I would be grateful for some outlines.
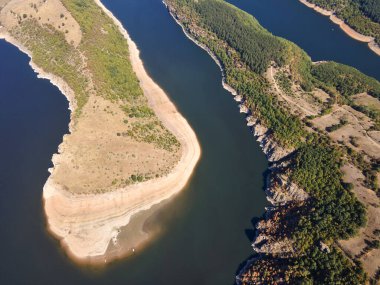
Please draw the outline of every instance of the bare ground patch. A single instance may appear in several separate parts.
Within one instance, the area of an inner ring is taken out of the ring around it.
[[[139,182],[163,176],[169,173],[172,168],[180,159],[180,150],[171,152],[157,147],[153,144],[144,142],[138,142],[127,134],[133,122],[130,120],[126,121],[124,113],[117,104],[106,100],[101,97],[94,97],[90,98],[71,134],[66,137],[60,149],[61,154],[57,158],[52,178],[59,184],[74,193],[101,193]]]
[[[332,108],[332,111],[328,114],[316,118],[311,121],[313,125],[322,131],[329,127],[341,125],[340,127],[328,133],[329,137],[333,139],[336,142],[340,142],[360,152],[362,152],[373,158],[380,158],[380,143],[375,137],[371,136],[367,133],[373,124],[372,120],[370,118],[363,114],[346,105],[340,106],[335,104]],[[346,122],[345,124],[341,124],[342,120]]]
[[[287,86],[287,77],[290,73],[287,68],[280,68],[272,66],[265,72],[265,76],[270,83],[272,87],[272,92],[277,95],[279,100],[285,103],[286,107],[290,110],[291,113],[300,117],[303,118],[307,116],[315,116],[319,114],[322,108],[321,104],[325,97],[330,97],[319,89],[314,92],[307,92],[303,91],[301,87],[294,84],[294,82],[289,79],[289,85]],[[320,96],[323,99],[319,99]]]
[[[45,24],[51,25],[59,31],[63,32],[68,43],[78,46],[81,40],[82,36],[81,30],[79,25],[59,0],[32,0],[28,1],[22,0],[1,0],[0,5],[1,12],[0,13],[0,22],[8,31],[17,26],[24,20],[33,18],[33,19],[37,20],[40,25]],[[5,6],[1,9],[2,5]]]
[[[352,96],[352,98],[356,104],[364,106],[376,108],[378,110],[380,110],[380,101],[366,93],[362,93],[360,94],[359,94]]]
[[[346,254],[347,254],[353,259],[357,259],[361,261],[366,272],[373,278],[380,267],[380,249],[372,247],[373,242],[380,239],[380,199],[377,197],[375,192],[363,186],[364,175],[354,166],[346,163],[342,168],[344,175],[343,179],[347,183],[352,183],[353,187],[353,191],[358,200],[366,206],[367,210],[367,216],[368,220],[366,226],[360,229],[359,234],[356,236],[347,240],[339,241],[339,244]]]

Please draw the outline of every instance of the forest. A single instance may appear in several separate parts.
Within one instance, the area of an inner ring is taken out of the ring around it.
[[[292,217],[296,222],[295,229],[292,234],[298,255],[297,259],[288,259],[288,265],[298,272],[295,276],[302,276],[296,281],[302,284],[348,284],[341,281],[347,280],[351,284],[362,284],[365,277],[361,266],[351,264],[334,246],[334,241],[354,236],[360,227],[366,223],[366,212],[364,207],[354,196],[342,181],[342,173],[340,169],[345,153],[333,145],[328,137],[319,133],[309,134],[304,127],[304,122],[287,111],[270,92],[270,87],[263,74],[271,65],[290,66],[291,80],[301,86],[306,92],[316,87],[323,87],[348,100],[358,92],[366,92],[379,99],[380,83],[350,67],[330,62],[313,65],[308,55],[302,50],[291,42],[274,36],[266,30],[250,15],[221,0],[198,1],[186,0],[167,0],[175,14],[190,34],[198,41],[208,47],[213,54],[219,59],[223,67],[227,83],[243,96],[252,113],[268,127],[275,140],[281,145],[297,149],[292,156],[291,179],[306,191],[311,197],[304,206],[304,210]],[[321,253],[318,246],[322,241],[331,245],[332,249],[330,253]]]
[[[354,0],[353,2],[358,4],[360,9],[363,13],[374,21],[378,23],[380,23],[380,2],[376,0]]]
[[[356,69],[352,67],[346,65],[340,64],[333,62],[326,62],[328,63],[313,65],[311,73],[312,73],[313,77],[329,87],[334,87],[340,94],[348,99],[350,96],[361,93],[366,92],[376,98],[380,99],[380,83],[375,79],[365,75]]]
[[[338,17],[345,21],[347,24],[360,33],[365,35],[374,37],[377,43],[380,44],[380,2],[376,0],[308,0],[308,1],[328,10],[334,11]]]
[[[368,106],[359,105],[354,102],[351,97],[353,95],[363,93],[367,93],[375,98],[380,99],[380,82],[375,79],[365,75],[353,67],[333,62],[328,62],[323,64],[313,65],[311,72],[313,76],[315,85],[329,92],[342,97],[340,101],[342,101],[356,110],[370,117],[374,122],[373,130],[380,130],[380,114],[379,110]]]

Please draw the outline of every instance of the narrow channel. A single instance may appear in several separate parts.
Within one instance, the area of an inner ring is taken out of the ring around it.
[[[127,259],[115,263],[104,270],[96,270],[81,268],[72,263],[59,248],[58,243],[46,233],[41,199],[43,186],[47,178],[52,156],[68,129],[69,114],[67,101],[58,90],[47,81],[38,79],[28,64],[28,58],[9,44],[0,41],[0,133],[0,191],[1,251],[3,257],[0,262],[0,284],[115,284],[143,285],[148,284],[183,284],[232,285],[240,263],[247,259],[251,253],[250,242],[253,231],[253,219],[262,215],[267,204],[263,191],[264,175],[268,165],[265,157],[245,124],[245,117],[240,114],[236,103],[228,92],[222,88],[220,70],[209,56],[184,36],[180,28],[171,18],[160,0],[107,0],[103,3],[120,19],[140,49],[143,62],[150,75],[168,94],[197,133],[203,151],[201,160],[188,187],[155,214],[148,226],[158,224],[163,233],[144,250]],[[228,0],[232,3],[252,14],[271,32],[295,42],[308,52],[313,60],[333,60],[354,66],[365,73],[380,80],[380,58],[372,53],[365,45],[348,37],[326,18],[303,6],[296,0]]]
[[[335,24],[330,21],[328,17],[324,16],[305,6],[297,0],[226,0],[230,3],[252,15],[267,29],[273,34],[287,39],[297,44],[309,54],[313,61],[330,60],[349,65],[356,68],[366,74],[380,80],[380,57],[369,49],[367,43],[358,42],[347,35]]]
[[[193,127],[200,141],[203,153],[201,160],[187,188],[156,214],[151,222],[161,224],[162,234],[145,249],[131,257],[115,263],[106,269],[97,271],[78,267],[70,262],[54,240],[45,232],[41,201],[42,187],[46,179],[51,156],[55,152],[63,134],[67,132],[68,112],[64,97],[51,85],[53,95],[40,88],[32,89],[33,84],[50,84],[46,81],[37,79],[27,64],[27,58],[14,48],[12,57],[2,51],[9,46],[2,42],[0,48],[3,59],[0,69],[1,81],[17,81],[19,75],[7,73],[17,59],[22,61],[17,72],[29,71],[32,82],[23,81],[24,89],[22,95],[30,100],[1,105],[1,116],[8,119],[7,112],[16,112],[21,107],[28,110],[29,117],[20,117],[27,131],[19,127],[9,127],[10,122],[3,121],[2,138],[8,138],[7,160],[19,167],[9,169],[2,177],[2,193],[5,197],[1,200],[3,249],[5,258],[0,262],[0,282],[6,284],[204,284],[233,284],[240,263],[247,259],[251,253],[250,240],[253,228],[252,219],[261,215],[267,203],[263,190],[264,184],[264,173],[267,168],[267,160],[245,124],[245,116],[239,113],[238,105],[230,94],[222,88],[220,70],[208,54],[187,39],[159,0],[115,0],[103,2],[122,22],[141,51],[141,57],[149,73],[174,101],[180,111]],[[41,150],[45,163],[35,166],[38,158],[30,144]],[[54,142],[48,141],[43,136],[35,138],[42,131],[54,137]],[[9,100],[17,94],[11,89],[3,95]],[[41,100],[42,107],[34,110],[32,100]],[[44,111],[58,116],[58,123],[46,115]],[[44,126],[36,125],[33,120],[47,121]],[[25,167],[25,160],[28,160],[29,169],[19,169]],[[11,137],[12,132],[16,132],[19,136]],[[26,150],[18,156],[20,149]]]

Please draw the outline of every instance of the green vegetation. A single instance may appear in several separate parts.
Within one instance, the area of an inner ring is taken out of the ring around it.
[[[93,80],[97,93],[106,98],[114,101],[122,99],[125,103],[134,104],[146,104],[145,98],[141,89],[137,78],[132,68],[129,58],[129,52],[127,43],[123,36],[110,18],[106,16],[99,6],[90,0],[63,0],[62,2],[79,24],[82,31],[82,39],[80,47],[87,59],[87,64],[92,73]]]
[[[295,232],[298,247],[301,250],[307,249],[313,242],[321,240],[329,241],[339,239],[345,239],[355,234],[358,228],[364,225],[366,220],[366,215],[365,210],[362,204],[358,202],[351,192],[347,191],[341,181],[342,175],[340,170],[342,153],[327,144],[329,142],[322,140],[317,140],[298,149],[292,166],[293,170],[290,178],[311,195],[310,206],[313,210],[302,216]]]
[[[302,141],[302,138],[306,133],[299,118],[290,114],[284,110],[275,96],[268,96],[268,86],[264,83],[264,79],[255,74],[251,71],[242,71],[231,69],[233,70],[228,69],[227,82],[240,94],[244,94],[247,105],[263,123],[271,129],[276,140],[283,145],[291,147],[300,145]]]
[[[147,100],[144,96],[130,62],[127,42],[111,19],[104,14],[100,7],[90,0],[62,0],[63,3],[80,25],[82,30],[82,38],[81,47],[87,59],[87,64],[92,72],[93,82],[97,93],[109,100],[121,103],[123,110],[129,118],[142,119],[130,124],[130,128],[127,132],[128,136],[137,140],[155,144],[158,147],[169,151],[173,151],[179,149],[179,143],[175,136],[170,133],[158,120],[154,115],[153,111],[148,105]]]
[[[148,143],[154,143],[158,147],[166,150],[171,152],[179,148],[180,144],[174,135],[170,133],[167,129],[165,129],[161,122],[156,119],[146,123],[142,123],[138,122],[132,124],[132,128],[127,132],[127,135],[137,140],[138,141],[142,141]]]
[[[309,248],[307,254],[294,261],[294,265],[293,266],[297,268],[299,277],[297,277],[294,284],[316,285],[335,284],[364,284],[366,279],[365,274],[361,267],[353,267],[347,259],[335,248],[332,249],[330,253],[321,251],[321,249],[316,246]],[[308,258],[310,256],[313,258]]]
[[[83,108],[87,102],[89,94],[95,94],[120,105],[126,116],[134,120],[133,124],[129,124],[127,118],[124,121],[129,129],[128,136],[140,141],[151,143],[160,148],[170,151],[178,150],[179,142],[156,118],[145,97],[130,62],[128,44],[119,29],[93,0],[61,0],[64,5],[81,27],[81,41],[78,47],[67,41],[64,32],[57,31],[52,25],[41,25],[34,19],[20,19],[20,27],[13,30],[13,35],[23,43],[32,53],[34,62],[46,71],[63,79],[74,92],[77,103],[75,118],[80,117]],[[66,15],[60,14],[62,20]]]
[[[310,59],[305,52],[289,41],[274,36],[266,30],[251,16],[237,8],[222,1],[196,1],[186,0],[181,2],[188,7],[192,7],[196,11],[196,16],[200,26],[215,34],[220,39],[224,41],[234,50],[238,53],[241,60],[254,72],[258,74],[265,72],[271,62],[273,62],[280,66],[289,65],[292,72],[293,80],[297,81],[302,84],[306,88],[310,87],[310,82],[309,71],[311,67],[311,63]],[[209,40],[201,38],[199,40]],[[211,44],[210,48],[215,48]],[[222,61],[226,61],[225,56]]]
[[[292,83],[288,76],[285,72],[280,71],[275,75],[275,79],[280,88],[283,92],[289,96],[293,96],[293,93],[291,87],[292,87]]]
[[[207,1],[200,1],[199,4],[193,4],[194,7],[203,25],[213,32],[239,53],[243,61],[256,73],[263,73],[273,59],[277,64],[282,65],[286,62],[287,47],[284,45],[272,35],[266,32],[253,17],[245,17],[244,13],[237,9],[225,9],[225,4],[221,2],[215,1],[205,2]],[[190,6],[191,1],[187,1]]]
[[[351,96],[361,93],[366,93],[380,100],[380,82],[373,78],[365,75],[356,69],[352,67],[332,62],[328,62],[326,63],[314,65],[311,72],[315,80],[315,84],[335,97],[342,97],[341,100],[356,110],[363,113],[372,119],[375,123],[372,129],[375,130],[380,130],[380,112],[378,109],[366,106],[358,105],[352,100]]]
[[[339,123],[338,124],[334,124],[330,126],[326,127],[326,131],[328,132],[332,132],[337,130],[344,126],[348,123],[348,121],[344,119],[341,119]]]
[[[350,105],[356,110],[366,115],[374,121],[374,125],[371,128],[371,130],[378,131],[380,131],[380,110],[377,108],[371,106],[367,106],[359,105],[353,103],[353,104]]]
[[[12,31],[13,36],[19,39],[32,53],[33,61],[47,72],[60,76],[70,87],[75,93],[77,104],[77,111],[76,115],[79,115],[82,108],[86,103],[88,98],[86,91],[88,88],[88,83],[87,78],[78,72],[77,68],[83,65],[80,54],[73,46],[66,42],[63,33],[59,32],[49,25],[42,27],[38,24],[36,20],[29,19],[22,22],[21,27]]]
[[[222,64],[228,84],[244,97],[246,103],[252,112],[271,132],[277,142],[284,146],[296,148],[289,171],[290,178],[310,195],[310,199],[298,210],[291,214],[291,226],[294,230],[291,237],[295,242],[297,257],[287,261],[294,281],[300,284],[362,284],[366,277],[360,266],[352,265],[334,246],[334,241],[355,235],[360,227],[366,223],[366,210],[350,191],[350,187],[342,182],[342,174],[340,168],[347,153],[338,146],[334,146],[328,138],[319,133],[309,134],[305,131],[304,124],[299,118],[290,114],[269,91],[269,84],[263,74],[272,64],[289,69],[290,78],[286,74],[277,73],[276,79],[281,89],[290,96],[292,82],[298,84],[307,92],[318,86],[331,94],[333,99],[327,105],[324,111],[331,110],[331,104],[338,100],[351,102],[350,96],[357,93],[366,92],[379,99],[380,83],[352,68],[332,62],[313,65],[309,57],[299,48],[286,40],[275,37],[259,25],[253,17],[229,4],[221,0],[167,0],[171,9],[190,35],[209,48]],[[318,248],[321,240],[333,248],[328,252],[323,252]],[[331,126],[330,132],[346,124],[344,120],[336,126]]]
[[[365,75],[356,69],[352,67],[337,63],[333,62],[326,62],[328,63],[318,64],[313,66],[312,70],[312,74],[314,77],[316,79],[326,86],[331,88],[335,88],[340,94],[348,99],[350,96],[361,93],[366,92],[376,98],[380,99],[380,82],[370,77]]]
[[[355,2],[359,4],[359,6],[363,13],[374,21],[378,23],[380,23],[380,2],[375,0],[354,0]]]
[[[375,38],[377,43],[380,44],[380,2],[376,0],[308,0],[308,1],[328,10],[334,11],[339,18],[343,20],[351,27],[355,30],[364,35],[371,36]]]
[[[134,174],[130,176],[130,181],[131,179],[133,183],[140,182],[144,181],[144,176],[140,174]]]
[[[317,139],[318,135],[313,135],[307,140],[312,142],[298,149],[294,159],[292,175],[292,179],[313,197],[303,206],[308,208],[308,211],[302,211],[297,222],[293,234],[299,257],[290,261],[291,266],[297,269],[297,281],[301,284],[364,284],[365,274],[360,266],[353,266],[334,246],[330,252],[324,252],[320,249],[319,242],[324,241],[331,242],[338,239],[345,239],[357,233],[358,228],[364,225],[366,221],[366,212],[364,207],[349,190],[349,186],[342,182],[342,175],[340,171],[342,155],[339,150],[329,145],[327,139]]]
[[[378,173],[380,169],[380,165],[379,160],[376,160],[369,162],[365,160],[363,154],[359,153],[355,151],[351,148],[347,148],[347,154],[352,164],[356,166],[363,174],[365,177],[365,182],[364,180],[366,187],[367,187],[375,191],[380,198],[380,193],[379,182],[377,177],[377,173]],[[351,138],[351,142],[354,146],[354,138]]]
[[[124,110],[128,115],[131,118],[135,117],[138,118],[143,118],[150,117],[154,116],[154,112],[148,107],[147,106],[143,106],[131,107],[126,106],[125,105]]]
[[[208,32],[206,36],[200,33],[193,35],[197,40],[207,45],[210,50],[220,59],[226,74],[226,80],[239,94],[243,94],[248,105],[255,113],[272,131],[278,141],[284,145],[291,146],[296,146],[300,144],[305,132],[298,117],[294,116],[283,110],[276,97],[268,96],[268,82],[263,78],[262,74],[269,66],[273,62],[279,65],[289,65],[292,72],[292,80],[296,81],[307,89],[311,87],[310,71],[311,65],[311,60],[303,51],[293,44],[283,39],[277,38],[261,27],[257,21],[251,16],[222,1],[194,1],[169,1],[175,2],[177,7],[191,13],[188,19],[197,19],[197,25]],[[183,20],[184,27],[190,28],[192,21]],[[242,67],[236,67],[236,62],[242,63]],[[227,48],[220,41],[226,42]]]

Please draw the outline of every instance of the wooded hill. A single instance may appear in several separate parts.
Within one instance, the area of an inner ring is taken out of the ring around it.
[[[363,284],[365,276],[361,267],[348,261],[341,252],[334,247],[334,241],[355,235],[360,227],[366,223],[366,215],[365,208],[344,185],[340,168],[348,153],[332,143],[328,137],[321,133],[310,133],[306,130],[304,121],[287,111],[275,96],[271,96],[269,83],[263,75],[270,65],[289,66],[292,81],[302,87],[306,92],[316,87],[325,89],[333,95],[348,98],[357,92],[367,92],[378,99],[380,86],[378,81],[363,74],[353,68],[336,63],[328,62],[315,65],[304,51],[294,44],[284,39],[274,36],[266,30],[250,15],[221,0],[166,0],[169,7],[191,36],[209,48],[212,53],[219,59],[225,72],[227,83],[243,96],[247,105],[256,118],[269,128],[275,140],[282,146],[295,149],[292,157],[291,178],[311,196],[300,211],[293,213],[292,219],[296,221],[291,234],[295,242],[297,256],[286,260],[287,271],[292,272],[287,284]],[[334,249],[329,252],[322,252],[319,245],[323,241]],[[269,274],[268,268],[260,268],[265,274]],[[280,265],[284,266],[283,258]]]
[[[350,26],[355,30],[364,35],[371,36],[375,38],[377,43],[380,44],[380,1],[376,0],[308,0],[308,2],[313,3],[325,9],[330,10],[335,12],[337,16],[346,22]]]

